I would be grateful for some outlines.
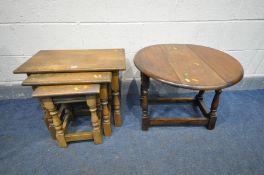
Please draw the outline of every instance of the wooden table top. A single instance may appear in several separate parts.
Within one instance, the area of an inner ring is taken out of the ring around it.
[[[48,97],[57,96],[76,95],[84,95],[95,94],[99,94],[100,90],[100,85],[98,84],[89,84],[85,85],[65,85],[47,86],[38,86],[34,91],[33,89],[32,97]]]
[[[210,90],[221,89],[235,84],[240,81],[243,77],[243,69],[240,63],[236,59],[229,55],[221,51],[211,48],[203,46],[187,44],[162,44],[158,45],[155,45],[144,48],[139,51],[134,58],[134,62],[137,68],[146,75],[154,79],[179,87],[198,90]]]
[[[101,83],[110,83],[112,78],[112,73],[110,72],[79,72],[75,73],[57,73],[37,74],[32,74],[25,79],[22,83],[23,86],[35,86],[54,85],[78,85],[82,84]]]
[[[42,50],[37,53],[28,60],[14,71],[15,74],[26,73],[45,73],[66,72],[71,72],[94,71],[108,71],[121,70],[125,70],[125,58],[124,49],[96,49],[92,50]]]

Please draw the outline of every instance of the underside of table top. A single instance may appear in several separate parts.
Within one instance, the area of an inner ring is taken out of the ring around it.
[[[180,87],[191,89],[202,90],[210,90],[221,89],[233,85],[240,81],[243,77],[243,69],[240,63],[236,59],[229,55],[221,51],[211,48],[197,45],[183,44],[161,44],[147,47],[140,50],[136,55],[134,59],[134,63],[139,70],[146,75],[152,78],[175,86]]]
[[[106,71],[125,70],[125,56],[124,49],[95,49],[93,50],[42,50],[37,53],[28,60],[14,71],[15,74],[24,73],[30,74],[33,73],[44,73],[67,72],[72,72],[95,71]]]

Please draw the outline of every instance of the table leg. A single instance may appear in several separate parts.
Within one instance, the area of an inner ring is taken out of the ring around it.
[[[52,115],[51,117],[48,111],[46,110],[48,109],[45,109],[44,105],[41,101],[40,99],[40,104],[42,109],[44,113],[44,120],[47,128],[50,133],[51,137],[54,139],[56,139],[56,133],[53,123]]]
[[[119,83],[119,71],[114,71],[116,72],[112,72],[112,86],[113,96],[114,112],[114,123],[116,127],[120,127],[122,122],[122,120],[120,110],[120,92],[119,94],[120,89],[118,88],[120,88]]]
[[[216,90],[215,93],[211,106],[211,108],[209,114],[209,120],[207,128],[210,130],[214,129],[217,118],[216,114],[219,103],[220,95],[222,91],[223,90]]]
[[[107,84],[108,92],[108,108],[110,112],[110,119],[112,119],[111,114],[112,116],[112,105],[111,107],[112,103],[112,88],[111,83],[109,83]]]
[[[50,116],[48,111],[45,108],[41,100],[39,100],[41,107],[44,113],[44,121],[47,128],[50,133],[51,136],[55,141],[56,137],[56,132],[53,124],[52,117],[53,116]],[[37,86],[32,86],[32,90],[34,90],[36,87]],[[27,76],[30,76],[30,74],[27,74]]]
[[[96,96],[87,96],[86,99],[87,106],[89,107],[89,111],[91,112],[91,116],[92,128],[94,143],[97,144],[101,144],[102,142],[102,137],[100,125],[98,115],[97,117],[96,100]]]
[[[45,109],[47,109],[49,113],[53,120],[53,124],[55,128],[56,132],[56,136],[58,143],[59,147],[64,148],[68,147],[67,146],[67,143],[65,139],[64,132],[62,128],[62,123],[58,114],[58,112],[51,98],[43,98],[41,100],[43,104]]]
[[[96,102],[97,114],[100,121],[100,125],[101,124],[102,118],[102,105],[100,99],[101,98],[96,98]]]
[[[108,89],[107,88],[107,84],[101,84],[100,87],[100,98],[102,106],[103,110],[102,108],[103,120],[103,128],[105,136],[111,136],[111,128],[110,119],[110,115],[108,107],[108,97],[107,93]]]
[[[196,96],[196,98],[195,96],[196,100],[203,100],[203,94],[206,92],[204,90],[200,90]]]
[[[148,130],[149,124],[148,107],[148,99],[149,83],[149,77],[148,77],[142,73],[141,74],[141,94],[140,101],[141,99],[142,116],[142,130]]]

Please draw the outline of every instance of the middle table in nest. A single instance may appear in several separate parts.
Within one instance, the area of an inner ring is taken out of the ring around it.
[[[125,70],[125,60],[124,49],[95,49],[93,50],[42,50],[37,53],[28,60],[14,71],[15,74],[22,74],[24,73],[28,75],[28,77],[23,83],[23,85],[32,86],[34,90],[34,88],[38,86],[55,85],[71,85],[95,83],[100,84],[106,84],[109,91],[109,101],[113,104],[114,114],[114,123],[117,127],[121,126],[122,120],[120,110],[120,86],[119,71]],[[111,82],[106,82],[110,75]]]

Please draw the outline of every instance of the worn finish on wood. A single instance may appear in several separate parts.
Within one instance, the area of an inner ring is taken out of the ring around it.
[[[195,45],[183,44],[162,44],[147,47],[140,50],[136,55],[134,59],[135,64],[138,69],[146,75],[154,79],[179,87],[191,89],[204,90],[210,90],[221,89],[235,84],[241,80],[243,76],[243,69],[240,63],[235,59],[231,56],[225,53],[215,49],[207,47]]]
[[[27,79],[22,82],[22,85],[27,86],[37,86],[42,85],[40,86],[47,85],[67,85],[80,84],[99,83],[110,83],[111,81],[111,72],[83,72],[79,73],[63,73],[35,74],[31,74]]]
[[[103,125],[104,135],[107,136],[111,136],[111,128],[110,117],[110,113],[108,107],[108,93],[107,84],[101,84],[100,89],[101,87],[100,92],[100,98],[102,106],[103,121]]]
[[[75,95],[80,95],[95,94],[99,94],[100,90],[100,85],[98,84],[89,84],[87,85],[66,85],[48,86],[39,86],[33,91],[32,96],[33,97],[41,97],[54,96],[58,96]]]
[[[134,59],[134,63],[141,73],[141,95],[140,99],[142,111],[142,130],[148,130],[148,127],[154,125],[181,124],[185,124],[206,125],[209,130],[214,129],[216,120],[216,113],[219,102],[219,98],[221,91],[221,89],[235,84],[241,80],[243,76],[243,68],[237,60],[225,53],[208,47],[186,44],[161,44],[147,47],[140,50],[136,55]],[[198,106],[205,118],[180,118],[175,119],[167,118],[151,119],[148,114],[148,102],[153,103],[157,103],[192,102],[193,104]],[[149,78],[152,78],[174,86],[195,90],[199,90],[199,93],[193,98],[156,98],[148,100]],[[203,95],[206,90],[215,90],[215,95],[212,101],[210,112],[209,113],[203,101]]]
[[[114,114],[114,123],[116,127],[120,127],[122,123],[122,121],[120,109],[120,92],[119,75],[119,71],[116,71],[112,73],[112,89],[113,93],[112,91],[113,98]]]
[[[89,111],[91,112],[91,120],[93,129],[92,129],[94,141],[95,144],[101,144],[102,142],[102,137],[100,125],[99,119],[97,115],[96,108],[96,96],[87,96],[86,99],[87,106],[89,107]]]
[[[27,61],[15,70],[14,73],[18,74],[19,73],[47,73],[70,72],[75,72],[108,71],[121,70],[125,70],[125,60],[124,49],[95,49],[93,50],[42,50],[37,53],[33,56]]]

